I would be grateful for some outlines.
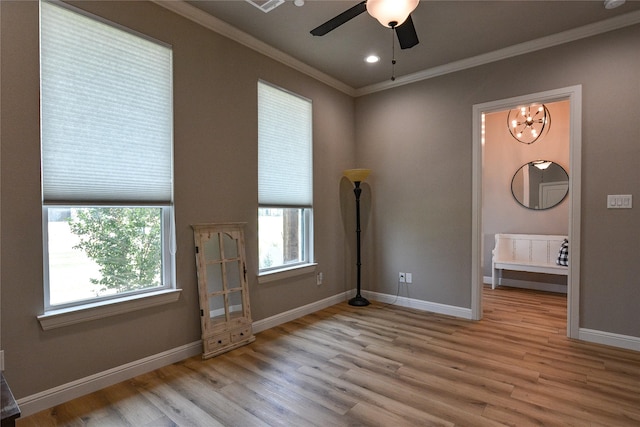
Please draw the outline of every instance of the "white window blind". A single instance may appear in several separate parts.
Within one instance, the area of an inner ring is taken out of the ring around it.
[[[170,47],[56,4],[41,2],[41,93],[43,202],[49,204],[88,202],[107,203],[170,203],[172,199],[172,52]]]
[[[263,82],[258,82],[258,103],[259,163],[258,167],[259,183],[259,205],[266,206],[311,207],[313,200],[312,176],[312,106],[311,101],[272,86]]]

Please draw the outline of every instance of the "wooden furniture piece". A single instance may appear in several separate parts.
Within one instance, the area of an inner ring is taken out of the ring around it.
[[[1,427],[11,427],[15,426],[15,420],[20,417],[21,413],[16,401],[2,373],[0,371],[0,392],[1,408],[0,423]]]
[[[203,346],[203,358],[209,358],[254,341],[247,283],[243,223],[223,223],[219,224],[201,224],[193,225],[195,243]]]
[[[556,261],[562,243],[568,236],[556,235],[509,234],[500,233],[495,235],[495,246],[493,250],[492,269],[492,289],[501,284],[502,270],[510,270],[561,275],[568,275],[568,266],[557,265]]]

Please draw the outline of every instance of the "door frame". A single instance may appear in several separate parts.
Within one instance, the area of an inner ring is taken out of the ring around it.
[[[571,245],[569,269],[567,283],[567,337],[578,338],[580,323],[579,309],[580,279],[580,235],[581,213],[581,175],[582,85],[577,85],[498,100],[473,105],[472,112],[473,135],[472,140],[473,149],[472,162],[472,229],[471,314],[473,321],[482,319],[483,263],[484,255],[483,251],[482,192],[482,185],[484,158],[484,132],[483,114],[510,109],[523,104],[552,102],[566,100],[570,100],[569,129],[569,228],[568,235]]]

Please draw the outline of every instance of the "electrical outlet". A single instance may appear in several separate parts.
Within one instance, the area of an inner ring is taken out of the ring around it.
[[[412,282],[412,273],[406,273],[405,278],[406,276],[406,283],[411,284]]]
[[[399,275],[399,282],[402,283],[406,283],[406,277],[404,272],[400,272]]]
[[[323,274],[322,272],[318,272],[316,276],[316,284],[319,285],[317,286],[322,285],[323,281]]]

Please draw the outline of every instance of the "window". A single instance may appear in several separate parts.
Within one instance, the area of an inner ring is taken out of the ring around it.
[[[259,200],[258,215],[259,269],[261,273],[301,266],[312,262],[312,186],[313,182],[312,157],[312,106],[309,100],[260,81],[258,85],[258,115],[259,151],[258,172]]]
[[[65,5],[42,1],[41,6],[41,133],[43,220],[45,275],[45,311],[61,309],[174,288],[174,272],[172,204],[173,169],[172,52],[170,47]]]

